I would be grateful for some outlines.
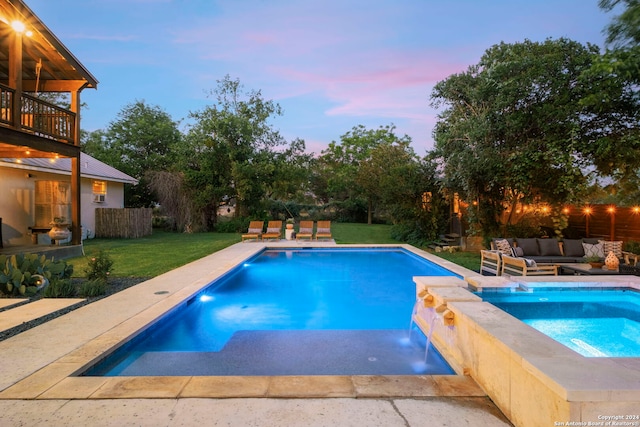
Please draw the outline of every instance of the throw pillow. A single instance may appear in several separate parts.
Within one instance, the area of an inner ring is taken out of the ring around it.
[[[600,240],[599,243],[603,244],[603,252],[605,256],[610,252],[614,253],[616,257],[621,258],[623,258],[622,249],[623,241],[606,241]]]
[[[509,243],[506,239],[497,239],[493,241],[496,247],[496,250],[503,254],[510,255],[512,254],[511,246]]]
[[[582,243],[583,243],[581,239],[564,239],[563,241],[564,255],[568,257],[584,257],[585,255],[584,248]]]
[[[531,259],[524,258],[526,266],[529,267],[537,267],[535,260]]]
[[[540,254],[538,244],[536,238],[518,238],[517,241],[517,246],[521,247],[524,252],[524,256],[539,256]]]
[[[596,256],[594,257],[604,258],[604,247],[602,243],[595,244],[583,243],[584,252],[584,256],[587,257]]]
[[[560,249],[559,242],[554,238],[548,238],[546,239],[537,239],[537,243],[540,251],[541,256],[562,256]]]
[[[512,256],[515,257],[522,257],[524,256],[524,252],[522,248],[520,247],[513,247],[512,250]]]

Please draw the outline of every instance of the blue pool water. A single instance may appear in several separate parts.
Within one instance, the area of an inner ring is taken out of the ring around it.
[[[449,366],[435,349],[430,348],[425,362],[425,338],[416,328],[410,335],[408,330],[415,299],[415,285],[412,278],[417,275],[453,275],[450,271],[401,249],[300,249],[296,250],[266,250],[208,286],[204,291],[158,321],[136,338],[85,374],[106,376],[131,375],[369,375],[454,374]]]
[[[482,298],[573,350],[587,357],[640,357],[640,293],[630,289],[595,288],[565,289],[546,288],[548,289],[536,289],[531,292],[485,292],[478,293]]]

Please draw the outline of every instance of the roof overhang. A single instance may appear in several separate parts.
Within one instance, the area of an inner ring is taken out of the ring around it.
[[[96,88],[98,83],[96,79],[46,26],[22,0],[0,0],[0,82],[7,84],[9,61],[7,54],[9,52],[10,32],[15,31],[10,24],[14,21],[21,21],[25,26],[25,34],[23,38],[23,74],[22,78],[23,90],[31,92],[66,92],[79,91],[85,88]],[[40,67],[39,76],[37,71]]]

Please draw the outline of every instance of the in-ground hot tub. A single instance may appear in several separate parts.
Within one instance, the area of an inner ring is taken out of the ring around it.
[[[452,292],[451,283],[444,283],[440,278],[414,277],[418,293],[429,300],[426,309],[441,313],[451,312],[449,326],[439,317],[429,323],[428,311],[421,326],[447,360],[463,368],[487,393],[509,419],[517,426],[564,425],[568,422],[596,423],[602,421],[601,417],[613,414],[632,418],[620,418],[630,422],[638,422],[638,409],[640,405],[640,357],[586,357],[544,334],[493,304],[481,300],[478,295],[514,292],[518,288],[617,288],[640,289],[640,278],[634,276],[580,277],[493,277],[470,275]]]

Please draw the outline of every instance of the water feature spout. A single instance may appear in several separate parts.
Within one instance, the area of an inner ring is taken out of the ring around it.
[[[442,317],[443,317],[443,322],[445,326],[453,326],[454,324],[455,315],[452,311],[447,309],[448,310],[445,310]]]
[[[427,294],[423,299],[423,304],[425,308],[427,308],[434,307],[435,303],[435,299],[433,295],[429,294]]]
[[[444,303],[436,307],[435,311],[438,313],[442,313],[446,311],[447,309],[447,305],[448,304]]]

